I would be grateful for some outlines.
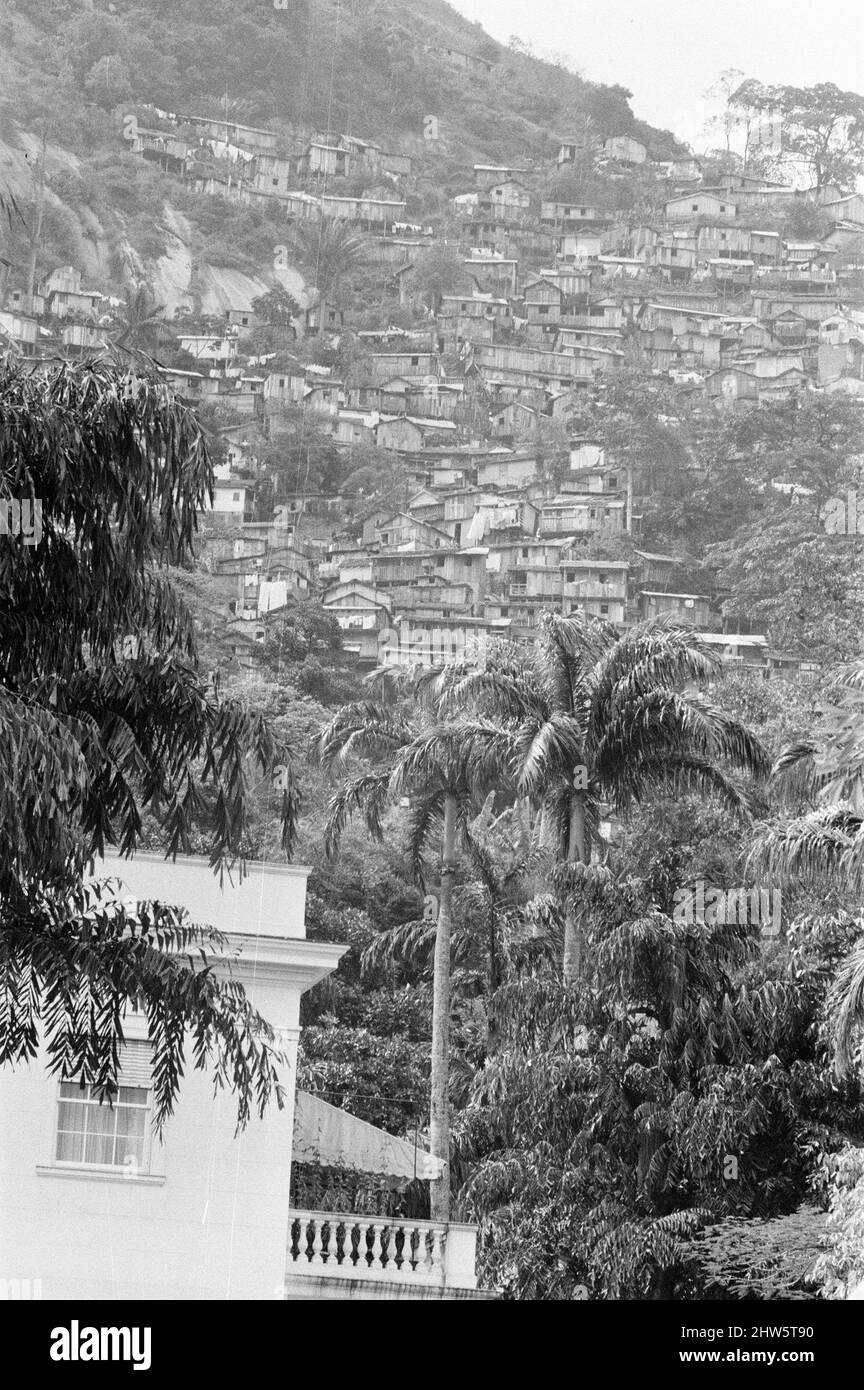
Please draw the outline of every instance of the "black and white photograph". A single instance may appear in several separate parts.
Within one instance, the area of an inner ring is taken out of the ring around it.
[[[286,0],[0,0],[0,1303],[22,1346],[27,1372],[227,1370],[218,1326],[192,1354],[185,1304],[263,1304],[238,1345],[243,1378],[305,1328],[282,1303],[362,1302],[342,1351],[377,1329],[369,1303],[566,1303],[569,1335],[632,1355],[652,1341],[657,1369],[722,1362],[821,1368],[853,1337],[864,1272],[864,7],[846,0],[821,10],[804,0]],[[306,1330],[310,1354],[337,1355],[341,1341]],[[420,1337],[449,1325],[422,1311],[410,1315]],[[503,1314],[470,1314],[479,1335]]]

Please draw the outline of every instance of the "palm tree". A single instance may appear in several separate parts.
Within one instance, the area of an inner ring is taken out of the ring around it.
[[[160,342],[169,336],[163,317],[166,306],[157,304],[147,284],[142,281],[127,285],[125,314],[120,326],[120,331],[114,342],[114,346],[142,350],[152,354]]]
[[[434,704],[430,700],[414,719],[386,704],[365,702],[344,706],[319,735],[312,755],[327,769],[355,755],[373,763],[373,771],[350,777],[331,800],[324,844],[329,856],[336,851],[345,822],[356,810],[363,813],[368,831],[377,839],[383,839],[382,814],[389,802],[410,799],[408,842],[416,877],[423,883],[423,858],[431,842],[437,839],[441,847],[441,880],[434,951],[432,1042],[430,1098],[430,1147],[433,1155],[443,1160],[442,1176],[431,1184],[431,1218],[447,1223],[450,1206],[449,1048],[450,989],[450,945],[453,911],[453,885],[458,866],[458,842],[466,836],[468,822],[488,789],[505,783],[513,739],[492,723],[459,721],[445,726],[436,722]]]
[[[346,221],[324,217],[315,221],[298,223],[293,234],[293,248],[304,271],[312,283],[318,290],[322,300],[332,301],[337,296],[344,280],[364,263],[367,247],[364,238]]]
[[[716,669],[715,659],[705,652],[692,631],[666,616],[644,623],[621,636],[611,625],[580,615],[545,614],[534,654],[493,657],[482,672],[452,666],[438,676],[442,712],[473,707],[478,715],[500,721],[514,732],[518,761],[517,789],[541,812],[545,838],[554,837],[558,858],[572,865],[589,865],[604,801],[621,813],[658,791],[701,789],[717,793],[735,812],[748,813],[748,795],[728,769],[735,768],[760,776],[768,774],[768,756],[755,736],[697,694],[681,693],[681,687],[706,680]],[[566,982],[574,982],[581,969],[581,930],[578,912],[572,907],[565,922],[563,971]]]

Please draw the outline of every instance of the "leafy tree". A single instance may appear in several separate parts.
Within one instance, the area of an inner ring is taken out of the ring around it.
[[[110,885],[81,886],[84,868],[109,843],[130,854],[142,840],[145,816],[151,817],[168,854],[188,850],[203,832],[215,867],[246,853],[250,771],[290,762],[264,722],[216,695],[198,673],[192,616],[173,591],[163,565],[186,563],[191,553],[197,513],[211,495],[211,471],[201,430],[192,412],[160,384],[100,361],[35,376],[8,368],[0,376],[0,419],[4,440],[3,497],[42,506],[38,544],[14,534],[0,538],[0,683],[3,825],[0,841],[0,1062],[17,1063],[35,1057],[43,1029],[51,1070],[93,1085],[102,1097],[115,1094],[124,1005],[143,999],[153,1044],[156,1121],[161,1124],[176,1099],[189,1028],[195,1064],[237,1088],[239,1122],[278,1093],[266,1026],[233,980],[221,981],[206,962],[195,968],[191,948],[219,944],[215,933],[190,927],[180,912],[160,905],[119,905]],[[291,850],[297,808],[289,786],[280,805],[283,849]]]
[[[442,295],[459,293],[468,287],[469,278],[456,247],[443,243],[437,243],[419,252],[411,274],[412,283],[432,311],[437,314],[440,310]]]
[[[723,602],[723,617],[746,622],[752,629],[767,635],[771,644],[782,652],[807,659],[828,662],[845,659],[861,650],[862,573],[854,539],[826,535],[823,527],[806,508],[784,502],[739,527],[732,542],[709,547],[706,560],[717,567],[717,579],[729,595]]]
[[[723,102],[721,111],[706,122],[706,130],[722,139],[723,151],[727,161],[731,161],[733,153],[733,143],[740,132],[745,119],[743,112],[734,104],[733,95],[740,87],[745,75],[743,71],[730,67],[722,72],[713,86],[704,94],[706,98]]]
[[[804,241],[820,241],[830,233],[832,225],[830,218],[819,205],[809,199],[795,198],[780,206],[779,216],[782,220],[781,229],[786,239]]]
[[[860,661],[840,674],[834,686],[835,705],[828,707],[812,735],[784,749],[774,768],[782,786],[816,807],[790,819],[782,819],[765,827],[751,850],[750,864],[780,880],[820,885],[837,881],[857,895],[864,880],[864,716],[864,665]],[[864,937],[860,933],[838,965],[829,997],[830,1018],[836,1070],[841,1077],[864,1068]]]
[[[789,1215],[765,1220],[751,1220],[729,1217],[693,1238],[690,1249],[707,1296],[766,1301],[813,1298],[817,1284],[816,1267],[826,1228],[825,1214],[816,1208],[805,1207]]]
[[[277,330],[277,343],[284,347],[293,337],[293,321],[300,311],[299,305],[292,295],[281,285],[277,285],[252,301],[251,309],[268,327]]]
[[[750,78],[736,88],[732,100],[738,108],[757,114],[776,114],[782,120],[784,152],[807,164],[818,189],[834,182],[841,186],[854,186],[855,178],[864,171],[864,97],[856,93],[842,90],[832,83],[821,83],[809,88],[777,84],[765,84]]]
[[[864,1279],[864,1148],[855,1144],[842,1151],[834,1161],[830,1212],[827,1223],[827,1249],[816,1262],[814,1273],[823,1285],[824,1295],[830,1298],[860,1298]]]
[[[265,659],[272,668],[283,669],[286,663],[290,665],[299,662],[314,653],[336,657],[342,650],[342,631],[335,616],[315,600],[306,600],[292,606],[269,626],[265,643]]]
[[[298,1083],[370,1122],[400,1135],[419,1127],[428,1102],[430,1013],[428,993],[416,972],[406,975],[402,986],[395,971],[387,967],[363,970],[364,954],[380,935],[368,913],[358,908],[328,906],[313,893],[307,901],[307,935],[349,945],[335,972],[301,1000],[302,1031]]]
[[[645,846],[616,842],[604,866],[558,866],[541,895],[520,910],[527,932],[509,944],[501,986],[487,1004],[495,1025],[496,1048],[471,1062],[465,1103],[454,1118],[456,1197],[466,1218],[482,1220],[485,1237],[481,1259],[485,1276],[515,1299],[740,1297],[747,1277],[754,1297],[799,1287],[801,1244],[813,1247],[818,1219],[808,1209],[831,1166],[831,1153],[861,1131],[860,1082],[831,1076],[826,996],[835,967],[860,929],[845,916],[792,923],[782,941],[760,941],[755,925],[686,922],[673,910],[679,886],[709,872],[720,851],[718,824],[728,838],[735,824],[692,798],[680,806],[670,798],[637,812]],[[571,903],[584,915],[583,971],[574,987],[560,977],[560,938]],[[773,1243],[747,1274],[741,1264],[766,1219],[777,1223]],[[724,1236],[723,1219],[734,1218],[741,1238]],[[774,1258],[786,1225],[789,1259]]]

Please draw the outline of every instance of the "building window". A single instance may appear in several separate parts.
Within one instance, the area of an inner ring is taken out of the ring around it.
[[[609,609],[609,604],[600,604],[600,612],[602,616],[608,615]]]
[[[694,212],[698,212],[698,204],[693,204],[691,210]]]
[[[91,1086],[81,1086],[78,1082],[60,1081],[55,1159],[57,1165],[69,1164],[118,1169],[144,1174],[149,1173],[151,1128],[150,1123],[152,1085],[150,1076],[151,1048],[148,1042],[132,1042],[127,1044],[122,1057],[118,1092],[111,1106],[107,1101],[100,1102]]]

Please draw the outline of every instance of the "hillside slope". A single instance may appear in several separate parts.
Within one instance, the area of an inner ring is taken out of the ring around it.
[[[169,310],[192,298],[203,312],[218,312],[239,286],[224,274],[245,274],[256,289],[272,280],[273,229],[260,214],[235,214],[222,225],[196,201],[130,156],[122,138],[123,112],[148,104],[185,114],[221,114],[276,130],[285,149],[295,149],[309,132],[351,132],[414,156],[425,188],[458,192],[473,162],[539,163],[553,158],[559,142],[579,129],[595,135],[633,134],[659,157],[678,150],[674,137],[638,122],[623,89],[590,83],[573,73],[504,48],[440,0],[292,0],[284,9],[268,0],[144,0],[7,0],[0,21],[0,175],[32,228],[40,194],[39,163],[45,140],[44,212],[37,253],[39,272],[69,260],[102,284],[118,288],[144,273]],[[27,263],[31,249],[24,225],[5,230],[5,253],[14,264]],[[424,121],[433,114],[438,122],[438,140],[424,141]],[[302,294],[302,283],[289,274],[288,289]]]

